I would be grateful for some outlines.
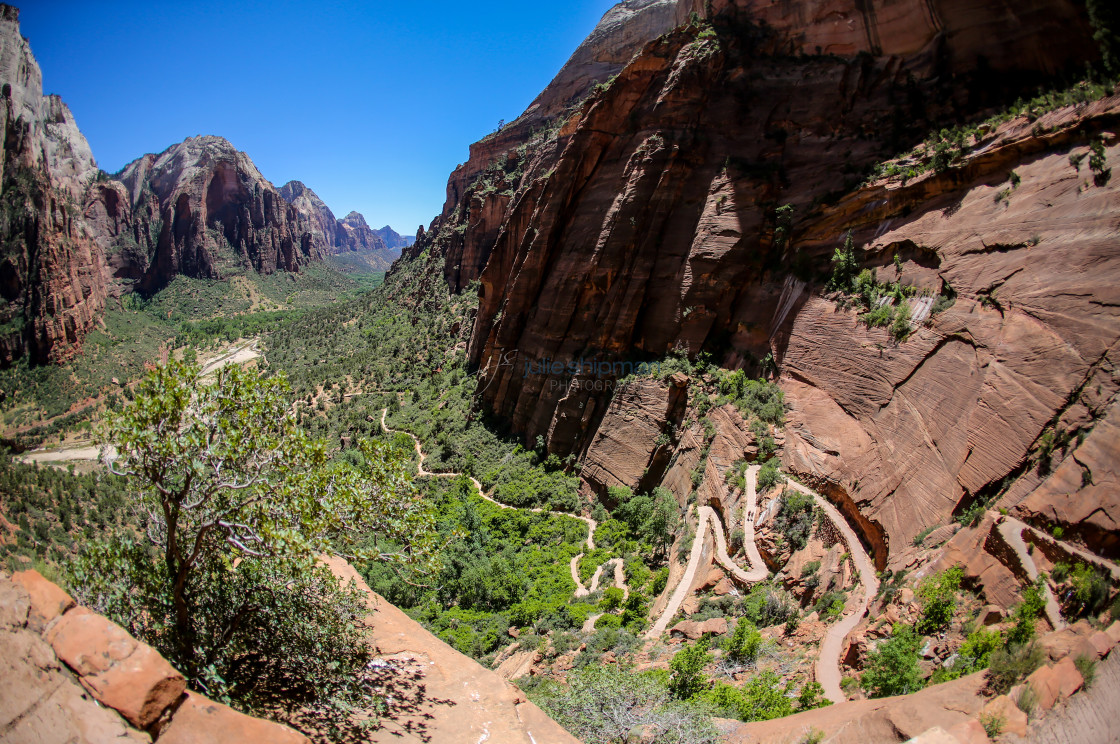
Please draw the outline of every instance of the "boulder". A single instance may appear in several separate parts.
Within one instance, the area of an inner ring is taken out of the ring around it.
[[[1044,665],[1027,677],[1026,684],[1030,686],[1034,693],[1038,710],[1049,710],[1059,698],[1060,687],[1058,681],[1055,677],[1051,667]]]
[[[116,710],[137,728],[146,728],[159,719],[166,709],[178,701],[186,686],[184,677],[148,645],[134,639],[118,625],[84,608],[77,608],[65,614],[47,634],[47,639],[57,654],[79,677],[82,684],[101,703]]]
[[[997,716],[1004,721],[1004,731],[1023,738],[1027,735],[1028,717],[1008,695],[1000,695],[991,700],[984,708],[983,714],[990,716]]]
[[[978,621],[985,626],[990,626],[1002,622],[1006,614],[1003,609],[995,605],[988,604],[980,612],[978,616]]]
[[[1115,621],[1103,632],[1112,640],[1113,645],[1120,644],[1120,621]]]
[[[1071,656],[1067,656],[1052,667],[1052,678],[1058,690],[1059,698],[1063,699],[1072,695],[1083,686],[1084,681]]]
[[[30,610],[35,619],[42,624],[46,625],[64,613],[76,604],[74,599],[57,585],[44,578],[38,571],[33,569],[17,572],[12,576],[12,580],[23,587],[28,593],[30,601]]]
[[[1101,658],[1107,655],[1113,646],[1113,641],[1105,632],[1097,631],[1087,639],[1087,643],[1093,650],[1097,658]]]
[[[285,726],[245,715],[230,708],[193,693],[188,693],[185,701],[176,711],[169,726],[162,731],[159,737],[160,744],[309,744],[310,740],[303,735]]]
[[[985,731],[982,724],[977,719],[973,718],[959,723],[948,729],[947,733],[954,738],[961,744],[990,744],[990,740]]]
[[[670,629],[670,635],[678,637],[684,637],[695,642],[706,634],[717,635],[724,635],[728,629],[727,619],[722,618],[713,618],[702,622],[692,621],[682,621]]]

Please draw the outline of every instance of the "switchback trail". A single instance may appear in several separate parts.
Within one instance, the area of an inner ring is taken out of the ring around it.
[[[1009,517],[1004,517],[997,527],[999,533],[1015,552],[1031,581],[1035,581],[1039,574],[1037,567],[1029,550],[1022,536],[1023,530],[1029,528],[1026,524]],[[1060,609],[1048,584],[1043,583],[1043,589],[1045,600],[1045,609],[1048,620],[1055,630],[1059,630],[1065,627],[1065,623],[1061,617]]]
[[[595,550],[594,533],[597,527],[596,521],[592,518],[579,515],[536,508],[528,508],[516,507],[499,502],[486,493],[479,481],[471,476],[467,476],[480,496],[487,501],[503,509],[513,509],[577,519],[587,524],[589,529],[586,541],[587,550]],[[418,475],[448,478],[454,478],[465,474],[454,472],[437,472],[429,471],[424,468],[424,460],[426,456],[423,452],[418,438],[409,432],[390,429],[386,424],[387,408],[383,408],[381,416],[381,428],[389,433],[399,433],[407,435],[412,439],[418,458]],[[578,560],[583,554],[573,559],[572,568],[577,587],[581,587],[578,578]]]
[[[868,611],[869,604],[878,592],[878,581],[874,565],[854,531],[833,504],[816,492],[791,480],[787,484],[796,490],[812,497],[817,505],[839,530],[848,548],[849,554],[858,572],[863,595],[853,604],[849,599],[844,616],[830,627],[820,645],[816,667],[816,681],[820,683],[826,696],[834,703],[846,702],[847,698],[841,687],[840,659],[844,641]]]

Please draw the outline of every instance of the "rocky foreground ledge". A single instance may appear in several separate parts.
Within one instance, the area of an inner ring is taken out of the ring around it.
[[[254,718],[186,690],[185,678],[153,648],[135,639],[117,624],[79,605],[67,593],[32,569],[10,575],[0,571],[0,740],[8,744],[91,744],[158,741],[162,744],[309,744],[307,737],[285,726]],[[372,741],[451,743],[467,741],[495,741],[531,744],[580,744],[512,685],[445,644],[367,587],[353,568],[342,560],[328,562],[338,577],[353,581],[368,594],[370,613],[364,621],[377,656],[373,663],[384,670],[390,712]]]

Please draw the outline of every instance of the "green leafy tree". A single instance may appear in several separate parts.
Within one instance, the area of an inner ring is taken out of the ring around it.
[[[935,633],[947,627],[952,618],[956,605],[957,596],[963,577],[963,571],[958,565],[941,572],[924,578],[918,586],[917,594],[922,608],[922,615],[917,624],[917,630],[924,635]]]
[[[752,622],[742,617],[738,622],[729,642],[726,650],[728,658],[739,663],[754,663],[757,659],[763,637]]]
[[[669,681],[669,692],[676,698],[682,700],[688,700],[696,696],[707,688],[708,684],[703,674],[704,667],[713,660],[708,650],[708,640],[701,640],[694,644],[686,646],[675,654],[670,663],[671,675]]]
[[[1022,590],[1022,599],[1013,612],[1014,625],[1008,630],[1007,639],[1009,646],[1021,646],[1030,642],[1035,637],[1035,622],[1045,609],[1046,601],[1044,590],[1044,581],[1041,575],[1033,583]]]
[[[362,441],[358,466],[345,460],[328,463],[324,445],[299,428],[286,398],[287,382],[234,366],[222,369],[211,383],[200,380],[198,367],[175,363],[154,369],[138,386],[135,403],[109,415],[100,437],[107,469],[128,479],[141,524],[141,543],[126,537],[92,545],[74,567],[74,582],[83,601],[103,610],[164,653],[187,676],[192,686],[250,707],[271,689],[302,687],[310,708],[329,718],[353,705],[372,706],[378,698],[363,671],[368,652],[354,621],[364,614],[361,598],[346,591],[318,561],[321,555],[341,553],[358,562],[373,561],[430,570],[437,548],[433,518],[412,485],[408,462],[383,445]]]
[[[922,643],[921,638],[910,625],[897,624],[893,627],[891,638],[881,644],[870,653],[861,681],[863,687],[870,697],[875,698],[914,693],[923,687],[922,676],[918,661],[918,653]]]

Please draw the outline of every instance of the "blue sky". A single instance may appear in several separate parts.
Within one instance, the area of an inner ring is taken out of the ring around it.
[[[427,225],[443,205],[447,175],[468,156],[468,145],[495,129],[499,120],[514,120],[546,84],[614,2],[606,0],[387,3],[331,2],[79,2],[7,0],[21,7],[21,26],[43,71],[45,93],[58,93],[71,108],[101,167],[112,173],[146,152],[157,152],[193,134],[219,134],[250,155],[265,176],[278,186],[293,178],[306,182],[340,217],[352,210],[361,211],[375,229],[387,223],[402,233],[412,233],[418,224]]]

